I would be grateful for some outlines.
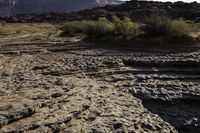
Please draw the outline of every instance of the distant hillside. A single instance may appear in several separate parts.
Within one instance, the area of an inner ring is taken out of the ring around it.
[[[0,0],[0,14],[3,15],[25,14],[36,13],[55,12],[61,12],[76,11],[97,6],[103,6],[107,4],[116,4],[120,2],[116,0]]]
[[[86,9],[78,12],[64,13],[59,13],[55,12],[53,13],[49,13],[26,15],[19,15],[7,17],[1,17],[0,20],[8,22],[60,22],[68,20],[92,19],[96,19],[103,16],[109,18],[110,18],[114,15],[115,15],[122,18],[125,16],[127,16],[137,21],[140,21],[154,14],[163,15],[173,18],[182,18],[191,20],[198,21],[200,20],[200,3],[192,2],[194,3],[174,2],[176,3],[166,2],[162,2],[142,1],[138,1],[132,0],[134,1],[127,2],[123,4],[117,5],[108,5],[104,7],[98,7],[90,9]]]

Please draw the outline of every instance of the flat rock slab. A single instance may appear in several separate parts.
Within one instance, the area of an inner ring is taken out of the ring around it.
[[[121,132],[157,132],[170,133],[179,131],[198,132],[200,128],[199,123],[200,116],[199,115],[200,108],[199,104],[200,96],[200,85],[199,64],[200,52],[172,53],[173,54],[132,51],[123,51],[99,48],[87,43],[81,42],[69,42],[58,39],[56,43],[44,43],[44,40],[29,44],[25,43],[22,45],[9,45],[9,43],[2,45],[0,52],[0,132],[67,132],[71,133],[84,132],[92,133]],[[13,52],[14,49],[18,54],[5,53],[5,51],[9,51]],[[34,51],[36,47],[39,51]]]

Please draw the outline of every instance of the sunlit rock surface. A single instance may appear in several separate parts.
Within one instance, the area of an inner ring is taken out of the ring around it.
[[[185,133],[196,133],[200,132],[200,127],[199,123],[200,115],[200,107],[199,103],[200,97],[200,51],[197,49],[190,51],[187,49],[183,50],[179,49],[170,51],[168,50],[150,49],[135,49],[129,50],[102,48],[98,47],[93,44],[82,42],[77,42],[77,38],[41,37],[27,37],[20,39],[12,39],[1,42],[0,58],[0,132],[71,132],[69,133],[86,132],[93,133],[100,132],[104,133],[109,132],[141,132],[176,133],[177,131]]]

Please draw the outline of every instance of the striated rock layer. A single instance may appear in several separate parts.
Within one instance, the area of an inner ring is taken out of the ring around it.
[[[151,51],[141,52],[137,50],[128,51],[98,48],[91,44],[80,42],[75,42],[77,39],[47,38],[42,37],[40,38],[32,38],[16,39],[1,43],[0,58],[0,132],[67,132],[72,133],[85,132],[89,133],[124,132],[141,132],[176,133],[177,131],[185,133],[198,133],[200,129],[199,121],[200,117],[200,108],[199,104],[200,96],[200,52],[184,52]]]

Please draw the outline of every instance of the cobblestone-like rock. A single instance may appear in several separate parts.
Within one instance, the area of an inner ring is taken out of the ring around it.
[[[170,53],[172,54],[161,53],[130,51],[122,51],[98,48],[90,48],[90,44],[76,43],[72,45],[67,43],[63,47],[70,50],[61,51],[57,51],[59,44],[40,45],[39,48],[43,49],[48,48],[43,52],[38,52],[24,53],[22,49],[29,49],[29,45],[18,46],[18,55],[5,53],[6,50],[10,51],[9,43],[3,46],[4,52],[0,51],[2,55],[0,59],[0,128],[0,132],[77,132],[86,132],[90,133],[101,132],[163,132],[167,133],[176,132],[199,132],[200,107],[199,104],[200,97],[199,66],[200,52]],[[53,52],[47,49],[57,49]]]

